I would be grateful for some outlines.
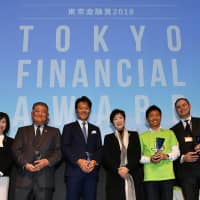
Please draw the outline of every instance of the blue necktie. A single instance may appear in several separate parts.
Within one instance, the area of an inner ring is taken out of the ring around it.
[[[87,134],[85,124],[86,126],[86,122],[83,122],[82,125],[83,125],[82,130],[85,140],[86,144],[87,142]]]

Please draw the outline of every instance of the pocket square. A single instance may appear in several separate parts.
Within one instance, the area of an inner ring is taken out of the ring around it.
[[[92,130],[91,133],[92,134],[97,134],[96,130]]]

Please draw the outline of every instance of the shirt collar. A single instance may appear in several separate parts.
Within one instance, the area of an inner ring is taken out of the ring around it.
[[[184,118],[180,119],[183,124],[185,124],[185,121],[188,120],[189,124],[191,122],[191,118],[193,117],[189,116],[188,118],[182,119]]]
[[[5,135],[4,134],[0,134],[0,138],[4,138]]]
[[[157,130],[153,130],[152,128],[149,128],[149,131],[152,132],[157,132],[161,130],[162,129],[161,125]]]
[[[83,123],[84,122],[85,122],[85,126],[86,125],[89,123],[86,121],[83,121],[79,119],[77,120],[80,126],[81,125],[82,127]]]

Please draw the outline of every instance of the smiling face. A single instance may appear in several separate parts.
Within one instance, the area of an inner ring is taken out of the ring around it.
[[[49,114],[48,115],[48,110],[46,106],[38,104],[39,105],[36,105],[33,109],[31,114],[32,116],[33,123],[37,125],[43,125],[47,123]]]
[[[147,120],[151,129],[158,129],[160,127],[161,119],[161,115],[159,111],[157,110],[153,110],[151,111],[150,111],[147,117]]]
[[[123,115],[119,113],[115,115],[113,119],[113,123],[112,121],[114,127],[115,127],[116,130],[120,131],[124,129],[125,125],[125,120]]]
[[[88,118],[90,113],[90,108],[87,102],[82,102],[80,101],[77,105],[76,112],[78,120],[79,119],[83,121],[87,121]]]
[[[180,99],[178,102],[177,101],[175,106],[177,107],[175,107],[176,111],[180,118],[185,119],[187,119],[190,115],[191,106],[188,102],[183,99]]]

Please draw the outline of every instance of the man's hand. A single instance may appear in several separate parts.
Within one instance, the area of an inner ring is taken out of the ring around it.
[[[96,165],[96,161],[94,160],[88,161],[84,159],[79,159],[77,162],[78,166],[80,167],[83,172],[88,173],[89,173],[94,170],[94,169]]]
[[[186,153],[183,157],[183,162],[195,162],[199,159],[199,155],[195,152],[190,152]]]
[[[168,160],[169,156],[168,158],[168,155],[162,152],[158,152],[154,154],[151,158],[151,162],[156,163],[158,163],[162,160]]]
[[[78,159],[77,163],[79,167],[80,167],[83,172],[88,173],[88,169],[87,164],[88,166],[88,161],[84,159]]]
[[[96,161],[94,160],[90,160],[92,161],[87,161],[88,163],[87,162],[88,173],[89,173],[94,170],[94,169],[96,166]]]
[[[152,155],[150,159],[152,163],[159,163],[161,161],[161,157],[159,153],[155,153],[153,156]]]
[[[199,144],[194,147],[196,148],[194,148],[196,153],[199,154],[200,154],[200,144]]]
[[[27,171],[32,172],[38,171],[36,170],[34,165],[30,163],[27,163],[24,167]]]
[[[36,171],[40,171],[41,170],[47,166],[49,165],[49,161],[48,160],[44,158],[45,159],[42,159],[34,161],[34,166]]]
[[[166,154],[162,152],[158,152],[157,154],[160,158],[160,160],[168,160],[169,158],[170,157]]]

